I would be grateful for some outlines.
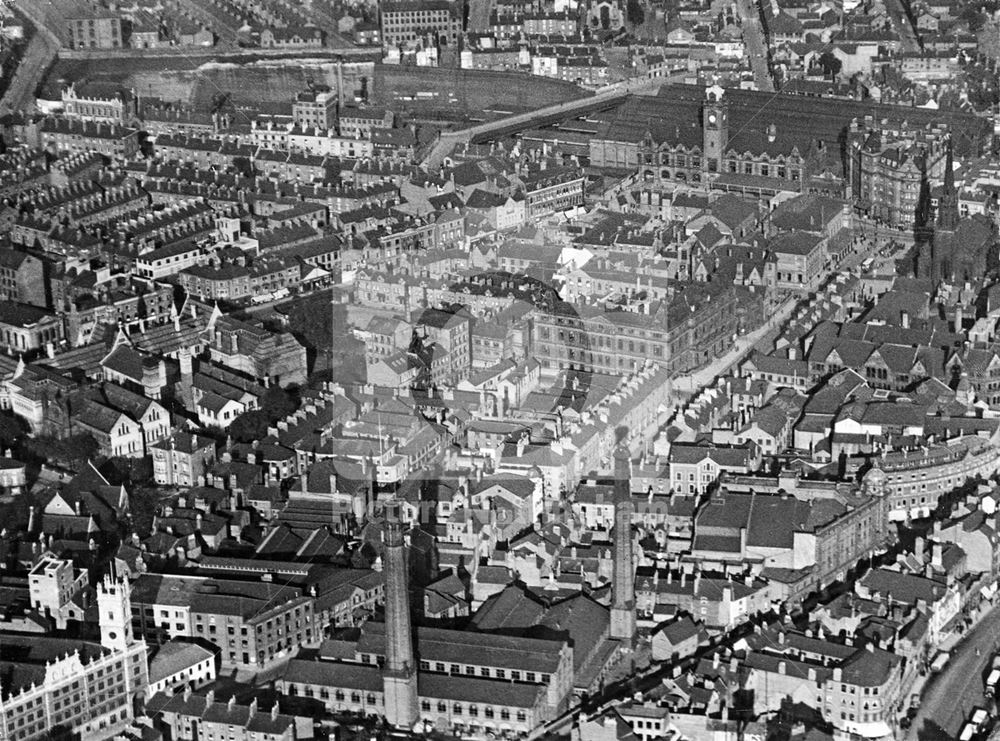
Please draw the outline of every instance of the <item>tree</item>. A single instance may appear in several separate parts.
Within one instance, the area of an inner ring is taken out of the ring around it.
[[[338,304],[332,304],[328,296],[323,293],[299,299],[294,302],[288,316],[289,327],[299,340],[309,348],[319,352],[328,351],[334,340],[334,334],[340,335],[347,332],[346,306]]]
[[[235,442],[250,443],[267,437],[270,421],[266,412],[262,410],[247,411],[235,418],[227,430]]]
[[[292,414],[297,410],[299,403],[299,394],[297,388],[283,389],[277,386],[270,386],[267,391],[262,401],[262,409],[266,414],[269,422],[275,422]]]
[[[153,483],[153,475],[152,460],[150,456],[145,456],[141,458],[136,458],[120,456],[114,456],[105,461],[100,467],[101,473],[114,485],[122,484],[131,487],[135,485],[147,486]]]
[[[978,32],[984,25],[986,20],[984,16],[980,11],[978,3],[973,2],[965,4],[959,15],[960,20],[968,23],[969,31],[974,34]]]
[[[8,411],[2,411],[0,414],[0,444],[5,449],[12,447],[20,440],[26,436],[30,430],[28,425],[24,419]]]
[[[825,76],[835,78],[840,72],[842,68],[842,61],[830,52],[824,52],[819,58],[818,62],[823,70]]]
[[[50,462],[77,472],[81,471],[86,466],[87,462],[96,458],[99,452],[99,445],[90,435],[84,433],[61,439],[46,437],[28,438],[22,446],[22,453],[28,458],[41,463]]]
[[[644,23],[645,17],[643,8],[639,0],[627,0],[626,13],[627,21],[634,26],[640,26]]]

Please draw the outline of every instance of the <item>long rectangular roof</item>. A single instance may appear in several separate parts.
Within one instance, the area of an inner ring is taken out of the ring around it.
[[[989,121],[969,113],[905,107],[878,103],[871,100],[828,99],[794,95],[773,94],[732,88],[725,90],[723,97],[729,108],[729,147],[737,151],[764,152],[788,155],[794,147],[805,157],[815,140],[822,140],[839,157],[842,134],[853,118],[863,119],[869,115],[877,122],[883,119],[899,122],[906,121],[913,128],[949,122],[955,135],[955,154],[963,156],[978,152],[989,135]],[[704,88],[692,85],[664,85],[657,96],[629,96],[621,106],[598,116],[602,122],[594,139],[630,142],[639,142],[648,130],[655,141],[682,144],[687,148],[702,147],[701,106],[706,97]],[[774,125],[774,141],[769,141],[769,128]]]
[[[417,676],[419,697],[427,699],[470,702],[530,709],[536,706],[547,689],[542,685],[522,684],[504,681],[421,672]],[[282,678],[287,681],[365,692],[382,692],[382,670],[373,665],[293,659],[288,663]]]
[[[469,663],[518,670],[554,673],[558,668],[564,641],[554,641],[522,637],[425,627],[419,627],[416,632],[416,644],[422,659],[432,662],[457,663]],[[385,627],[383,623],[369,622],[365,627],[357,648],[359,652],[381,655],[384,651],[385,639]]]

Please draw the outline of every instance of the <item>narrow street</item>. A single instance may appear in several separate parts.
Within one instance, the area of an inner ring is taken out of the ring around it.
[[[1000,605],[992,609],[969,631],[952,651],[951,659],[942,672],[930,680],[921,698],[919,710],[907,737],[914,741],[944,741],[957,738],[963,723],[975,705],[985,705],[983,695],[984,685],[982,675],[985,666],[990,660],[1000,638]]]

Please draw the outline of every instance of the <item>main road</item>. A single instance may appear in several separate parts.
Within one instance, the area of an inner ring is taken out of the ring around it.
[[[986,704],[983,698],[984,685],[982,674],[1000,639],[1000,606],[991,609],[964,637],[962,641],[953,649],[951,659],[940,674],[930,680],[920,700],[920,705],[907,737],[913,741],[925,741],[948,740],[957,738],[962,725],[974,706]]]
[[[903,52],[916,52],[920,50],[921,46],[919,38],[910,20],[907,10],[907,0],[886,0],[885,7],[892,27],[900,36]]]
[[[789,298],[773,312],[764,324],[748,333],[736,338],[731,349],[705,366],[688,375],[678,376],[673,379],[673,388],[678,392],[689,391],[693,393],[712,384],[716,378],[729,372],[732,368],[745,359],[757,344],[767,335],[788,320],[799,303],[797,298]]]
[[[28,110],[34,106],[36,90],[54,60],[61,45],[60,39],[53,34],[46,25],[46,18],[38,4],[38,0],[14,0],[15,7],[30,20],[35,27],[35,32],[29,42],[24,54],[0,103],[0,111],[5,112]]]
[[[754,0],[737,0],[736,5],[740,15],[745,48],[754,77],[755,84],[760,91],[774,92],[774,85],[769,64],[769,51],[764,32],[761,26],[759,10]]]

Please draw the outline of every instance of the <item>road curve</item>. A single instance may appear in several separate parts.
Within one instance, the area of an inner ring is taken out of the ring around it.
[[[0,111],[5,112],[29,110],[34,106],[36,89],[54,60],[61,45],[60,40],[45,26],[45,19],[35,4],[38,0],[14,0],[14,4],[20,12],[26,16],[35,27],[35,32],[30,41],[23,57],[0,103]]]

